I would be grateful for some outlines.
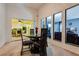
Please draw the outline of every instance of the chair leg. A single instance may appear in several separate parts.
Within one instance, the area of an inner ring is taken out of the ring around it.
[[[29,47],[30,49],[30,44]]]
[[[32,46],[32,44],[30,44],[29,47],[30,49]]]
[[[20,55],[22,56],[23,54],[22,55],[23,51],[23,46],[22,46]]]
[[[22,56],[22,50],[20,55]]]

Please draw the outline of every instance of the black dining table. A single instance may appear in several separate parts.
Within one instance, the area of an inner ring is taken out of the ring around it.
[[[41,55],[39,56],[46,55],[47,55],[46,48],[47,47],[43,45],[43,47],[40,42],[41,42],[40,38],[42,37],[38,35],[34,36],[36,35],[32,35],[28,36],[24,35],[26,37],[30,38],[30,40],[34,42],[34,50],[32,47],[31,52],[34,53],[39,53]]]
[[[38,39],[42,37],[38,35],[32,35],[28,36],[26,35],[22,35],[29,38],[31,39],[29,40],[36,41],[40,40],[41,39]]]
[[[39,53],[39,48],[40,44],[39,43],[41,36],[37,36],[33,35],[28,36],[24,35],[26,37],[30,38],[30,40],[34,42],[34,51],[32,52],[37,53]],[[33,48],[32,47],[32,49],[33,49]]]

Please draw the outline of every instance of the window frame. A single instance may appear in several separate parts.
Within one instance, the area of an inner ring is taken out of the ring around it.
[[[67,10],[71,9],[77,6],[79,6],[79,4],[75,4],[77,5],[74,5],[66,9],[65,10],[65,42],[67,45],[66,38],[67,40],[67,36],[66,33],[67,35],[66,29],[67,25],[66,27],[67,19]],[[69,44],[72,45],[74,44]]]
[[[62,33],[61,36],[61,40],[56,40],[55,37],[54,31],[55,27],[54,25],[55,21],[55,15],[61,13],[62,14],[64,12],[60,11],[53,14],[53,40],[61,42],[62,42]],[[62,24],[62,19],[61,22]],[[62,17],[61,16],[61,18],[62,18]]]

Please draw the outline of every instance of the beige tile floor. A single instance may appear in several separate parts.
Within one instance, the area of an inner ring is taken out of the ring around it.
[[[48,41],[48,45],[49,45],[47,49],[48,49],[47,52],[48,52],[48,56],[79,56],[78,54],[76,54],[64,49],[54,45],[52,45],[52,40],[50,38]]]
[[[0,56],[20,56],[21,48],[21,41],[14,41],[7,43],[2,47],[0,49]],[[50,44],[51,43],[49,38],[48,43],[49,43],[47,49],[47,55],[50,56],[75,56],[77,55],[73,53],[63,49],[63,48],[58,47]],[[31,51],[28,51],[24,53],[24,56],[34,56],[29,52]]]

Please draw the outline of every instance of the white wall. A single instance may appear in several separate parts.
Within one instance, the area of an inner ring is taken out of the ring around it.
[[[6,42],[11,41],[12,37],[11,39],[11,24],[12,26],[11,22],[12,18],[16,18],[15,17],[19,19],[33,19],[31,20],[36,19],[37,11],[33,9],[29,8],[28,8],[22,4],[0,4],[0,21],[1,19],[0,24],[0,47],[3,46]]]
[[[7,22],[6,20],[7,26],[6,24],[7,31],[8,31],[6,35],[8,35],[7,38],[8,39],[11,41],[11,22],[12,18],[25,19],[25,20],[28,19],[34,20],[36,18],[37,12],[36,10],[29,8],[26,6],[23,5],[25,4],[7,4],[6,8],[7,10],[7,16],[6,14],[7,18]]]
[[[6,18],[5,12],[6,14],[5,9],[5,4],[0,4],[0,48],[6,41],[5,37],[6,39],[5,32],[6,34],[5,29],[6,31],[5,24],[6,26],[5,22]]]
[[[51,15],[52,17],[52,21],[51,19],[52,25],[52,32],[51,30],[52,34],[51,32],[52,41],[51,39],[53,45],[55,45],[59,47],[61,47],[65,49],[73,52],[77,54],[79,54],[79,47],[74,46],[66,44],[65,41],[65,9],[70,7],[76,4],[54,4],[50,3],[52,4],[46,4],[40,8],[38,15],[39,13],[39,22],[38,20],[39,24],[38,23],[39,29],[41,27],[40,24],[42,17],[46,18],[46,17]],[[62,42],[60,42],[53,40],[53,14],[59,12],[62,11],[63,15],[62,13],[62,28],[63,26],[62,31]],[[40,31],[41,31],[41,30],[40,29]]]
[[[20,19],[33,19],[33,16],[34,18],[37,14],[36,15],[36,10],[32,9],[28,7],[23,4],[19,3],[21,4],[17,4],[16,3],[12,4],[7,4],[7,9],[9,17],[8,15],[9,18],[15,18],[13,17]]]

